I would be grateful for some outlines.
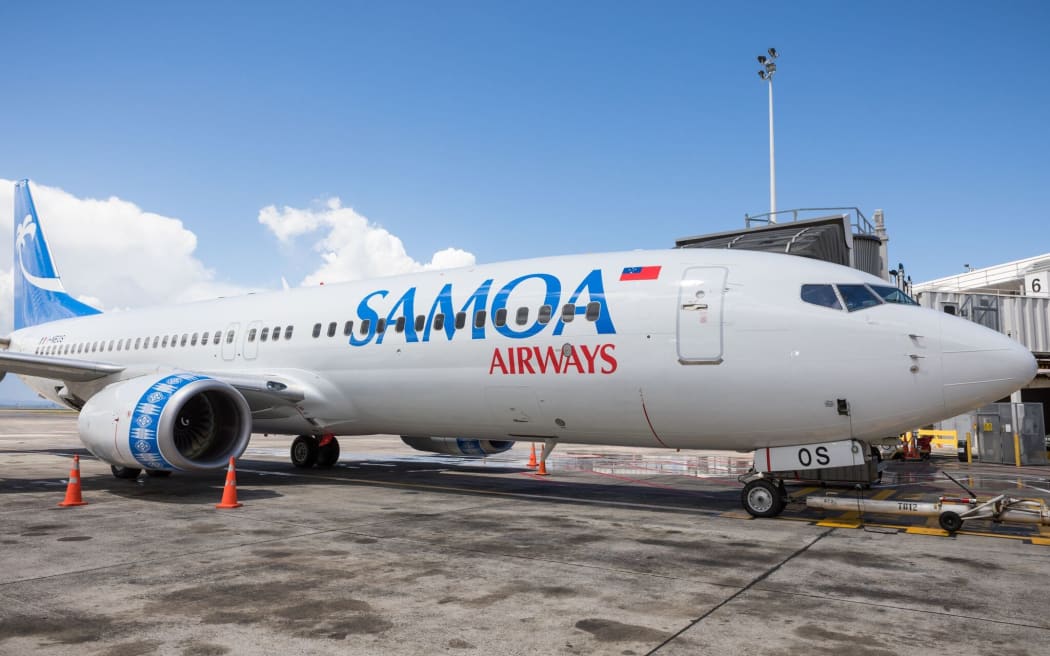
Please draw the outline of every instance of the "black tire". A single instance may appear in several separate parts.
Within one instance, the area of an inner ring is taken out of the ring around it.
[[[319,449],[317,438],[311,435],[301,435],[296,437],[291,446],[290,453],[291,461],[294,466],[300,468],[311,468],[317,463]]]
[[[133,468],[115,465],[111,465],[111,471],[114,476],[119,479],[124,479],[133,480],[138,478],[142,470],[138,468]]]
[[[956,513],[952,511],[946,511],[941,513],[938,519],[940,527],[950,534],[953,534],[962,528],[963,522],[962,518]]]
[[[169,470],[151,470],[147,469],[146,472],[147,476],[154,478],[165,478],[170,477],[172,472]]]
[[[746,511],[754,517],[765,518],[777,516],[784,510],[785,502],[783,488],[780,488],[768,479],[757,479],[746,484],[742,492],[742,502]]]
[[[328,443],[318,447],[318,454],[316,463],[319,468],[329,468],[335,465],[338,461],[340,453],[340,447],[337,439],[333,436]]]

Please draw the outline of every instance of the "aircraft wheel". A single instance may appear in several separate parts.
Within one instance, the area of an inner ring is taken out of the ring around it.
[[[337,439],[333,436],[330,436],[327,443],[323,437],[318,447],[317,466],[323,468],[329,468],[335,465],[339,459],[340,451],[340,447]]]
[[[111,471],[114,476],[119,479],[126,479],[133,480],[138,478],[142,470],[138,468],[133,468],[115,465],[111,465]]]
[[[784,508],[785,502],[783,489],[779,487],[773,482],[767,479],[757,479],[746,484],[742,493],[742,500],[745,510],[754,517],[774,517],[780,514]]]
[[[953,534],[962,528],[963,522],[962,518],[956,513],[952,511],[946,511],[941,513],[938,519],[940,527],[950,534]]]
[[[170,477],[172,472],[169,470],[153,470],[147,469],[146,472],[147,476],[154,478],[165,478]]]
[[[318,459],[319,446],[317,438],[311,435],[299,435],[292,443],[290,451],[291,461],[294,466],[300,468],[309,468],[314,466]]]

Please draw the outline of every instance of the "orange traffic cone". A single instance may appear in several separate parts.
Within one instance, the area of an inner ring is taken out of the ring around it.
[[[531,443],[530,454],[529,460],[527,464],[527,468],[532,469],[536,469],[538,465],[537,464],[535,445],[535,443]]]
[[[228,470],[221,503],[216,505],[216,508],[223,509],[228,509],[240,507],[244,504],[238,503],[237,497],[234,458],[231,457],[229,463]]]
[[[79,459],[79,455],[74,455],[73,463],[68,480],[66,495],[64,501],[58,504],[58,506],[65,507],[85,505],[88,503],[82,500]]]
[[[545,459],[541,459],[538,465],[538,469],[534,474],[541,476],[545,476],[549,475],[545,466]]]

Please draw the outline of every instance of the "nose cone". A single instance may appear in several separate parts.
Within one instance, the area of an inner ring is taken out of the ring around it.
[[[967,320],[942,314],[941,334],[945,409],[957,414],[966,412],[982,405],[996,401],[1009,395],[1032,380],[1037,372],[1037,361],[1028,349],[1010,337]]]

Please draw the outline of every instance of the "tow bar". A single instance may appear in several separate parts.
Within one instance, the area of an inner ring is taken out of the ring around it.
[[[957,497],[941,496],[937,502],[924,502],[862,499],[840,496],[806,496],[806,507],[826,509],[928,517],[936,516],[942,529],[952,535],[962,528],[964,521],[974,519],[990,519],[994,522],[1018,523],[1044,525],[1050,525],[1050,510],[1044,501],[1016,498],[1003,494],[982,502],[977,499],[975,494],[949,475],[942,473],[969,493],[969,497]]]

